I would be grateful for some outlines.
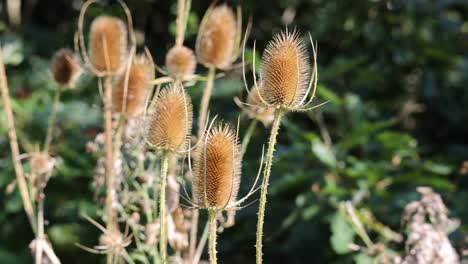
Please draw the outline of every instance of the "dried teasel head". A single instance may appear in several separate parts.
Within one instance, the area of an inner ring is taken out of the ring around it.
[[[242,110],[249,118],[258,120],[263,123],[265,127],[269,126],[273,122],[274,118],[274,108],[266,106],[262,103],[258,92],[255,86],[250,89],[250,91],[247,98],[247,102],[245,104],[241,103],[236,97],[236,102]],[[263,86],[260,83],[259,87]]]
[[[69,49],[64,48],[58,50],[53,56],[50,68],[52,75],[53,79],[57,84],[73,88],[81,72],[81,66],[78,58],[74,52]]]
[[[229,68],[233,61],[233,54],[235,50],[237,30],[236,18],[231,8],[224,4],[208,10],[200,26],[196,42],[196,53],[198,61],[207,67],[213,67],[221,69]]]
[[[91,62],[96,70],[112,75],[118,72],[124,64],[125,59],[127,55],[127,30],[124,22],[119,18],[108,16],[99,16],[93,20],[89,34],[89,47]]]
[[[236,202],[240,181],[240,172],[241,166],[240,149],[235,131],[228,124],[220,124],[214,128],[210,127],[206,132],[197,148],[194,158],[193,185],[193,189],[195,201],[193,202],[199,207],[212,210],[223,210],[230,206]]]
[[[191,49],[184,46],[173,46],[168,52],[166,56],[166,62],[165,60],[166,67],[169,72],[173,76],[178,79],[183,79],[184,77],[192,75],[195,71],[196,65],[196,59],[194,53]]]
[[[190,97],[186,94],[182,86],[176,85],[171,85],[160,92],[160,93],[156,99],[151,110],[149,124],[147,130],[147,135],[146,140],[151,148],[166,150],[174,152],[184,152],[187,144],[191,130],[193,113]]]
[[[310,66],[309,61],[309,57],[304,43],[296,31],[291,32],[287,31],[276,35],[268,44],[262,58],[261,80],[262,84],[259,88],[259,93],[264,102],[273,107],[283,107],[292,108],[300,106],[307,94],[308,90]]]
[[[154,74],[150,62],[143,56],[137,56],[134,60],[129,69],[128,73],[125,71],[121,73],[117,80],[113,96],[113,103],[114,111],[118,113],[124,112],[131,116],[141,113],[147,94],[149,83],[154,77]]]

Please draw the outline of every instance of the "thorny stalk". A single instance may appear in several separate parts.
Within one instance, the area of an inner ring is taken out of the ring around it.
[[[32,229],[35,234],[36,232],[36,225],[32,202],[30,198],[26,181],[22,165],[20,160],[20,156],[16,131],[14,123],[14,119],[9,94],[7,80],[5,70],[3,62],[2,51],[0,46],[0,87],[3,100],[3,104],[5,109],[6,119],[8,131],[9,140],[12,156],[13,163],[17,181],[23,204],[24,209],[28,217],[29,222]]]
[[[44,196],[43,187],[40,187],[39,195],[37,203],[38,203],[37,210],[37,228],[38,232],[36,238],[36,243],[35,260],[35,264],[42,264],[43,250],[42,245],[43,247],[43,243],[41,243],[44,238]]]
[[[62,87],[59,83],[55,91],[54,100],[52,104],[51,111],[48,122],[47,132],[45,141],[44,146],[44,152],[48,152],[53,136],[53,131],[55,120],[56,118],[58,105],[60,101],[60,98]]]
[[[256,251],[256,264],[262,264],[262,245],[263,227],[265,210],[267,190],[270,176],[273,156],[274,150],[275,150],[276,140],[278,133],[282,116],[282,108],[275,109],[275,115],[273,125],[271,131],[265,164],[264,176],[262,181],[260,198],[259,205],[258,219],[257,228]]]
[[[167,224],[165,199],[166,197],[166,186],[168,170],[168,166],[170,155],[168,151],[164,151],[161,158],[161,173],[159,193],[159,201],[160,233],[160,244],[159,246],[161,258],[164,264],[167,258]]]
[[[209,254],[210,264],[216,264],[217,262],[216,240],[217,234],[217,214],[216,210],[210,210],[208,211],[209,217]]]

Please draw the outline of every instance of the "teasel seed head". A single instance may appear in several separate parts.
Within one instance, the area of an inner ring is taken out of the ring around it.
[[[308,86],[310,67],[308,54],[304,43],[296,31],[289,32],[287,29],[286,31],[276,35],[268,44],[262,58],[262,63],[261,80],[262,84],[259,88],[260,95],[265,102],[271,106],[278,107],[295,107],[299,105],[306,95]]]
[[[206,209],[215,210],[223,210],[236,202],[237,196],[239,190],[241,165],[240,150],[236,133],[228,124],[219,124],[217,127],[210,129],[206,132],[197,148],[194,158],[193,185],[194,196],[196,205]]]
[[[186,147],[188,142],[191,131],[193,112],[190,98],[185,92],[182,86],[171,85],[160,92],[153,105],[153,110],[151,108],[149,124],[147,130],[147,137],[146,139],[151,148],[171,151],[176,153],[186,151]]]
[[[57,50],[53,57],[50,68],[54,80],[57,84],[72,88],[73,88],[81,72],[81,66],[78,58],[72,50],[64,48]]]
[[[225,4],[212,8],[206,13],[200,26],[196,42],[196,53],[198,61],[207,67],[213,67],[221,69],[229,68],[233,61],[233,54],[235,50],[235,41],[237,32],[236,25],[236,19],[232,9]]]
[[[94,68],[101,72],[112,75],[117,73],[121,69],[124,64],[125,59],[127,55],[127,31],[125,23],[119,18],[108,16],[99,16],[92,21],[89,36],[89,46],[91,62],[93,64]]]
[[[191,49],[184,46],[173,46],[168,52],[166,56],[166,65],[167,69],[171,75],[178,79],[182,79],[187,76],[191,75],[195,72],[196,64],[196,59],[194,53]]]
[[[129,69],[127,87],[126,84],[127,72],[125,71],[121,72],[117,79],[113,96],[113,103],[114,111],[118,113],[124,112],[131,116],[141,113],[147,94],[149,83],[154,77],[153,69],[145,56],[137,56],[133,61],[133,62]]]

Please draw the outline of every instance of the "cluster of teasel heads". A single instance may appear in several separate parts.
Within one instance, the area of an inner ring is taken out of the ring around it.
[[[253,63],[253,87],[248,91],[244,68],[243,75],[248,93],[246,103],[237,98],[236,102],[247,116],[253,120],[241,143],[239,141],[238,124],[236,130],[230,124],[207,119],[209,103],[217,70],[229,70],[239,54],[242,28],[239,8],[236,15],[227,5],[210,6],[200,25],[194,52],[183,44],[186,19],[191,1],[178,0],[177,34],[175,44],[167,53],[165,61],[165,70],[155,66],[148,51],[141,55],[137,55],[131,15],[124,2],[119,1],[127,17],[126,23],[116,17],[102,15],[95,18],[91,23],[87,43],[84,36],[84,18],[87,8],[98,0],[89,0],[84,4],[79,20],[76,48],[82,60],[72,51],[64,49],[57,52],[52,61],[51,70],[54,79],[59,86],[74,87],[75,83],[83,65],[88,72],[99,78],[99,88],[103,97],[104,133],[98,141],[104,146],[102,160],[106,190],[104,227],[85,215],[85,217],[103,231],[99,245],[93,248],[81,247],[96,253],[107,254],[108,263],[124,259],[128,262],[133,262],[126,249],[134,240],[138,248],[143,241],[159,241],[159,251],[145,249],[147,254],[157,263],[170,261],[167,255],[168,233],[176,233],[185,239],[175,241],[170,239],[169,243],[177,253],[182,252],[185,262],[198,262],[207,236],[203,235],[198,244],[197,250],[198,209],[208,210],[208,223],[205,229],[209,235],[209,254],[211,263],[216,263],[216,232],[223,212],[239,210],[243,202],[255,193],[257,181],[261,175],[264,152],[258,175],[249,192],[241,199],[237,198],[239,192],[242,157],[257,122],[262,122],[266,127],[272,125],[262,180],[257,231],[257,263],[262,263],[262,246],[263,224],[267,189],[276,140],[282,116],[291,111],[306,111],[318,106],[312,105],[317,83],[316,48],[311,39],[314,64],[312,68],[306,47],[297,31],[286,31],[275,36],[263,53],[260,79],[256,77],[255,59]],[[160,173],[149,172],[157,177],[136,176],[145,184],[154,185],[151,189],[157,190],[159,205],[154,207],[151,201],[144,200],[141,215],[137,212],[127,216],[123,203],[118,200],[122,180],[116,180],[116,176],[123,154],[125,137],[122,131],[137,134],[131,120],[139,120],[144,126],[141,140],[147,147],[142,153],[156,153],[160,161]],[[192,102],[184,88],[199,79],[195,72],[197,62],[209,69],[198,116],[198,132],[194,138],[191,132],[193,115]],[[191,213],[186,213],[178,204],[178,199],[170,198],[179,195],[180,188],[174,174],[177,165],[184,170],[186,163],[178,164],[178,159],[187,157],[192,185],[192,196],[183,198],[191,205]],[[48,150],[51,139],[47,139],[45,151],[30,156],[34,165],[45,159],[49,167],[54,164]],[[122,233],[119,227],[123,217],[133,230],[133,236]],[[146,229],[139,225],[143,213],[147,215]],[[155,68],[168,76],[155,79]],[[158,211],[157,220],[151,220],[155,207]],[[184,216],[191,220],[190,224],[184,224]],[[61,89],[57,89],[56,101],[59,97]],[[191,170],[192,151],[194,164]],[[245,65],[243,52],[241,64]],[[246,40],[245,36],[243,42],[245,50]],[[139,233],[143,228],[144,234]]]

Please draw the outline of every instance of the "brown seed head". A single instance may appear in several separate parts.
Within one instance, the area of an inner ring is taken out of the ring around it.
[[[270,125],[274,119],[274,108],[273,108],[266,106],[261,102],[257,88],[253,87],[250,91],[250,92],[247,98],[247,104],[245,108],[243,109],[246,113],[251,119],[256,119],[260,121],[266,126]],[[260,84],[261,88],[262,84]]]
[[[199,207],[220,210],[225,208],[236,201],[239,188],[241,163],[240,156],[240,150],[235,131],[227,125],[221,124],[207,132],[199,145],[194,157],[194,168],[193,187],[195,202]]]
[[[183,88],[179,86],[171,86],[162,90],[155,102],[152,111],[147,133],[147,140],[151,147],[175,152],[184,151],[185,146],[188,141],[191,129],[193,112],[190,98],[185,92]]]
[[[236,20],[233,11],[226,5],[224,4],[214,8],[211,12],[205,14],[204,23],[200,26],[196,43],[196,53],[198,61],[207,67],[214,67],[224,69],[230,66],[232,62],[236,35]]]
[[[81,72],[81,69],[79,60],[75,54],[72,50],[63,48],[57,51],[53,56],[50,68],[54,80],[57,84],[72,87],[73,87]]]
[[[94,67],[101,72],[106,72],[109,74],[115,74],[124,65],[124,61],[127,55],[127,30],[123,21],[116,17],[104,16],[99,16],[92,21],[89,36],[89,45],[91,61]]]
[[[122,72],[118,78],[115,87],[113,95],[113,106],[115,112],[120,113],[124,111],[131,116],[140,113],[146,98],[149,84],[149,82],[153,79],[154,75],[151,65],[144,56],[140,56],[135,58],[128,72],[128,82],[126,88],[126,71]]]
[[[184,46],[173,46],[168,52],[166,56],[166,66],[170,74],[179,79],[182,79],[187,76],[191,75],[195,72],[196,62],[195,56],[192,50]]]
[[[260,88],[260,94],[265,102],[273,106],[279,106],[294,107],[298,105],[305,95],[307,90],[309,75],[310,64],[306,48],[298,33],[294,31],[290,32],[286,31],[276,35],[273,40],[269,42],[262,58],[262,62],[263,66],[261,74],[261,80],[263,84]]]

